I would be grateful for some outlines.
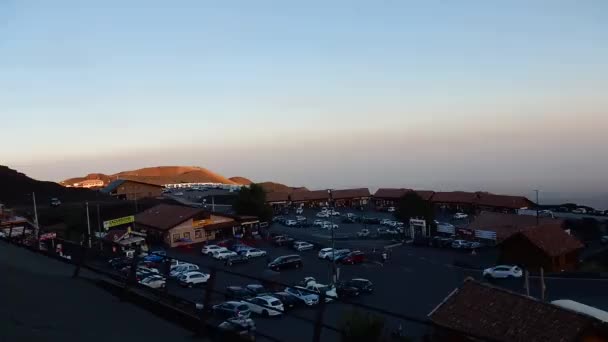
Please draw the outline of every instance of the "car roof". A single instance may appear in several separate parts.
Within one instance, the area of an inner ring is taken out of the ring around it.
[[[184,275],[188,275],[201,274],[205,274],[199,271],[190,271],[188,272],[182,274]]]
[[[325,252],[326,251],[330,251],[334,249],[331,248],[324,248],[319,251]]]
[[[350,280],[355,281],[361,281],[370,282],[368,279],[360,278],[354,278]]]
[[[274,301],[278,299],[269,295],[265,295],[263,296],[259,296],[255,297],[266,301]]]
[[[250,284],[245,287],[252,288],[263,288],[264,286],[260,284]]]

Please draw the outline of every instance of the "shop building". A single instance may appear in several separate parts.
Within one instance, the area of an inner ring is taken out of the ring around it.
[[[327,190],[318,190],[316,191],[298,191],[292,192],[290,196],[291,204],[298,206],[302,205],[306,207],[320,207],[327,206],[329,202],[329,194]]]
[[[370,192],[368,188],[357,188],[353,189],[331,190],[331,198],[335,207],[339,207],[360,208],[366,206],[370,202],[371,196]]]
[[[118,180],[113,181],[100,191],[122,200],[135,200],[148,197],[160,197],[164,186],[154,184],[131,180],[118,179]]]

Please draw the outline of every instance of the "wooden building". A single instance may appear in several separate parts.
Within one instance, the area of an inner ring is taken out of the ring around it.
[[[161,196],[163,186],[154,184],[131,180],[118,179],[118,180],[113,181],[104,188],[100,190],[102,192],[123,200],[135,200],[148,197],[157,197]]]
[[[316,191],[296,191],[291,193],[290,196],[291,204],[298,205],[303,205],[307,207],[318,207],[327,206],[329,202],[329,194],[327,190],[318,190]]]
[[[360,208],[365,206],[369,203],[371,196],[370,192],[368,188],[357,188],[353,189],[331,190],[331,198],[335,207],[340,207]]]
[[[501,243],[500,250],[500,260],[502,263],[519,265],[533,272],[539,272],[541,267],[546,272],[558,272],[577,269],[579,257],[579,253],[584,247],[582,243],[563,229],[561,225],[551,224],[543,224],[545,225],[533,226],[516,233]]]

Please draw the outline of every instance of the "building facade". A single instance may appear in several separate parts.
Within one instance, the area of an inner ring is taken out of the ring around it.
[[[362,208],[368,205],[371,199],[371,195],[368,188],[357,188],[353,189],[331,190],[331,199],[335,207]]]
[[[119,199],[128,200],[135,200],[150,197],[159,197],[162,193],[163,187],[159,185],[130,180],[124,180],[120,179],[111,182],[111,183],[100,191],[108,194]]]

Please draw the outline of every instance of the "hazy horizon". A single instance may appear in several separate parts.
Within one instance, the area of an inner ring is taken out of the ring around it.
[[[577,194],[608,209],[608,95],[608,1],[589,1],[582,3],[513,1],[501,4],[475,0],[454,3],[424,2],[310,1],[300,4],[271,1],[236,1],[230,2],[182,1],[178,4],[150,1],[107,1],[97,5],[75,0],[61,0],[50,2],[0,2],[0,20],[3,24],[0,45],[0,108],[2,123],[0,162],[38,179],[56,181],[93,172],[110,173],[156,165],[196,165],[226,175],[314,188],[399,187],[439,190],[483,190],[530,195],[535,188],[557,197]]]

